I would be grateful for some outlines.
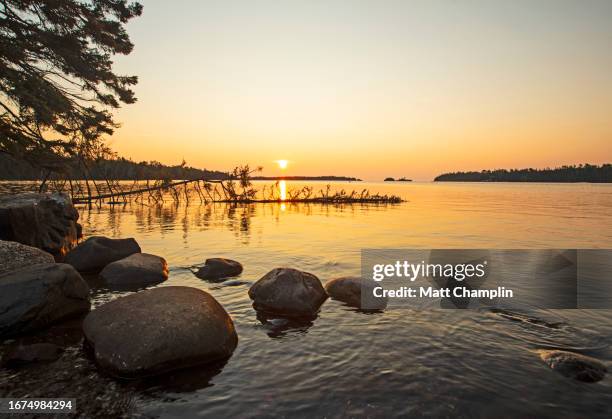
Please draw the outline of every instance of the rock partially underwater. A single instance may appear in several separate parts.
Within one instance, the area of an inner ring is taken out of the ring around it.
[[[233,260],[222,258],[210,258],[205,261],[205,265],[198,270],[195,274],[198,278],[206,280],[215,281],[237,276],[241,274],[243,270],[242,265],[238,262]]]
[[[274,314],[289,316],[314,316],[328,296],[319,279],[313,274],[289,268],[276,268],[269,272],[256,282],[249,290],[248,294],[253,301],[254,309]]]
[[[76,270],[69,264],[38,264],[18,270],[0,276],[0,336],[9,336],[29,332],[43,328],[64,319],[88,312],[90,308],[89,293],[89,287]]]
[[[373,291],[376,285],[372,281],[364,280],[359,277],[341,277],[330,280],[325,283],[325,289],[330,298],[341,301],[350,306],[365,310],[382,310],[386,308],[388,302],[388,298],[378,298],[373,295]]]
[[[143,253],[135,253],[123,259],[108,264],[99,274],[102,279],[108,284],[118,286],[144,286],[156,284],[165,281],[168,277],[168,265],[164,258],[154,255]]]
[[[92,311],[84,320],[83,329],[87,345],[91,350],[98,366],[111,375],[122,378],[134,378],[155,375],[174,370],[217,361],[228,358],[234,350],[238,340],[232,320],[222,306],[209,294],[196,288],[177,286],[150,289],[114,300]]]
[[[92,236],[80,244],[66,255],[65,262],[71,265],[80,272],[91,273],[100,271],[107,265],[118,260],[125,258],[135,253],[140,253],[141,249],[136,240],[132,238],[120,239],[113,239],[101,236]]]
[[[602,380],[605,376],[607,372],[606,366],[600,361],[594,358],[573,352],[558,350],[541,350],[539,353],[542,360],[553,370],[569,378],[585,382],[596,382]]]

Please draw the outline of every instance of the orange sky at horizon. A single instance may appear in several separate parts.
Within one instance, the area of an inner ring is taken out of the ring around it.
[[[343,175],[378,181],[388,176],[428,180],[443,172],[500,168],[543,167],[583,163],[601,164],[612,161],[612,29],[612,2],[592,1],[587,4],[565,0],[532,2],[366,1],[305,2],[191,1],[179,8],[169,2],[144,0],[144,15],[127,25],[136,50],[128,57],[117,57],[117,71],[138,76],[137,103],[118,110],[116,120],[123,125],[109,141],[119,154],[137,161],[154,160],[176,165],[184,158],[190,166],[226,171],[239,164],[264,167],[263,175],[280,175],[276,160],[289,160],[285,175]]]

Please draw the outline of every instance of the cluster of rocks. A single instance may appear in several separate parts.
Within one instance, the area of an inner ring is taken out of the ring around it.
[[[372,310],[381,310],[387,307],[387,299],[370,297],[373,293],[369,292],[362,296],[362,290],[370,290],[374,285],[369,281],[364,281],[358,277],[343,277],[330,280],[324,286],[316,276],[310,273],[290,268],[276,268],[269,272],[251,286],[248,293],[253,302],[254,308],[259,312],[289,317],[310,317],[316,315],[322,305],[328,297],[341,301],[356,308]],[[236,277],[242,273],[244,267],[238,262],[230,259],[220,258],[210,258],[193,274],[202,279],[213,282],[224,281],[229,278]]]
[[[143,253],[135,239],[114,239],[94,235],[62,255],[63,263],[56,263],[54,257],[40,249],[14,242],[2,241],[0,247],[3,262],[0,267],[0,338],[32,332],[73,316],[85,315],[82,326],[85,347],[102,370],[115,377],[132,378],[159,374],[171,370],[228,358],[236,347],[238,339],[231,317],[211,295],[197,288],[172,286],[149,289],[116,299],[90,312],[89,288],[82,275],[96,274],[110,285],[150,285],[164,281],[168,276],[167,263],[162,257]],[[341,278],[329,282],[326,287],[312,274],[289,268],[278,268],[269,272],[250,288],[249,293],[258,312],[290,318],[313,318],[329,296],[359,307],[361,286],[360,278]],[[6,356],[5,365],[54,360],[62,354],[61,348],[47,343],[38,343],[27,347],[17,346]],[[244,269],[239,262],[221,258],[209,258],[195,274],[202,279],[215,282],[240,275]]]
[[[159,374],[167,371],[216,361],[230,357],[237,344],[238,338],[231,318],[225,310],[210,294],[193,287],[172,286],[150,289],[119,298],[90,311],[89,288],[80,273],[98,273],[107,283],[148,285],[165,280],[168,276],[167,262],[161,257],[142,253],[135,239],[116,239],[94,236],[75,247],[64,258],[65,263],[56,263],[51,255],[41,250],[15,242],[0,241],[0,338],[3,339],[36,331],[68,318],[85,315],[82,327],[85,346],[101,369],[112,376],[123,378],[133,378]],[[25,363],[56,360],[62,353],[62,347],[47,343],[16,346],[6,353],[1,363],[9,368]]]
[[[87,274],[97,273],[108,285],[127,286],[143,286],[152,285],[162,282],[168,278],[168,268],[166,260],[159,256],[143,253],[134,238],[120,239],[113,239],[101,236],[92,236],[76,247],[66,255],[65,262],[71,265],[80,272]]]
[[[85,348],[90,351],[99,367],[110,375],[127,378],[141,377],[228,358],[236,347],[238,338],[231,318],[225,310],[210,294],[192,287],[161,287],[138,292],[117,299],[90,311],[90,288],[82,275],[96,274],[110,286],[131,285],[141,287],[160,283],[168,278],[168,266],[165,258],[144,253],[134,239],[116,239],[94,236],[77,245],[80,232],[78,213],[66,195],[25,194],[0,199],[0,339],[4,340],[37,331],[72,317],[81,318]],[[24,363],[56,360],[64,352],[60,346],[45,342],[15,345],[4,354],[2,364],[10,368]],[[223,260],[211,259],[206,277],[218,277],[224,265]],[[229,263],[230,273],[240,273],[235,266]]]
[[[249,289],[249,296],[253,301],[254,308],[258,311],[275,315],[305,317],[316,315],[324,301],[329,297],[343,302],[350,306],[369,310],[384,310],[388,304],[386,299],[371,298],[372,281],[364,281],[358,277],[343,277],[330,280],[323,286],[317,277],[309,273],[287,268],[277,268],[266,274]],[[585,382],[596,382],[602,380],[607,372],[607,368],[600,360],[574,352],[559,350],[543,350],[539,352],[541,358],[550,368],[566,377]]]
[[[341,301],[350,306],[368,311],[373,310],[383,310],[387,304],[387,299],[369,299],[370,293],[362,296],[362,290],[368,290],[370,286],[369,281],[364,281],[359,277],[343,277],[330,280],[324,286],[318,278],[313,274],[290,268],[276,268],[269,272],[251,286],[249,290],[249,296],[253,301],[253,306],[257,311],[289,317],[312,316],[316,315],[322,305],[328,297]]]

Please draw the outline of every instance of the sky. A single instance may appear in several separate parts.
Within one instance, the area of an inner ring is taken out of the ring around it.
[[[143,0],[144,13],[126,26],[136,49],[130,55],[116,57],[115,69],[121,74],[138,75],[137,103],[117,110],[116,119],[122,125],[108,141],[120,155],[137,160],[155,160],[174,165],[185,159],[190,166],[226,171],[241,163],[264,167],[263,175],[343,175],[378,181],[388,176],[427,180],[448,171],[554,166],[566,164],[612,162],[612,1],[546,0],[530,1],[456,0],[452,1],[338,0],[217,0]],[[288,159],[288,168],[281,173],[275,160]]]

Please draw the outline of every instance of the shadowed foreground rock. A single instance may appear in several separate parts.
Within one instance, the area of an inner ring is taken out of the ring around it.
[[[221,279],[237,276],[241,274],[243,270],[242,265],[238,262],[233,260],[222,258],[210,258],[205,261],[205,265],[199,269],[195,275],[201,279],[215,281]]]
[[[50,194],[24,193],[16,195],[9,195],[0,197],[0,239],[14,241],[41,249],[53,255],[57,260],[61,260],[76,243],[78,236],[78,213],[68,196],[64,194]]]
[[[289,268],[276,268],[265,275],[254,284],[249,290],[249,296],[253,301],[254,309],[274,314],[289,316],[314,316],[327,298],[327,294],[318,278],[312,274]]]
[[[386,308],[388,300],[387,298],[378,298],[373,296],[373,290],[376,286],[372,281],[364,280],[359,277],[339,277],[326,282],[325,289],[330,298],[341,301],[351,306],[365,310],[382,310]],[[367,292],[362,297],[362,291]]]
[[[123,259],[108,264],[100,273],[100,277],[110,284],[115,285],[141,285],[143,286],[162,282],[168,278],[168,266],[166,260],[161,257],[149,254],[141,253],[135,253]]]
[[[92,236],[76,247],[66,255],[65,262],[71,265],[80,272],[97,272],[104,268],[108,264],[127,257],[135,253],[140,253],[141,249],[137,242],[133,238],[119,239],[112,239],[100,236]]]
[[[0,240],[0,275],[26,267],[42,263],[54,263],[55,261],[52,255],[40,249],[12,241],[6,241]]]
[[[91,350],[96,362],[101,369],[116,377],[125,378],[133,378],[154,375],[174,370],[224,359],[231,355],[237,344],[237,337],[232,320],[222,306],[209,294],[196,288],[177,286],[151,289],[120,298],[103,305],[90,313],[83,322],[83,329],[87,345]]]
[[[90,307],[89,296],[89,287],[73,267],[66,264],[38,264],[0,276],[0,337],[24,333],[39,329],[66,318],[88,312]]]
[[[24,345],[20,345],[14,348],[2,358],[2,365],[8,367],[17,367],[26,364],[37,362],[49,362],[57,360],[63,352],[63,348],[57,345],[49,343],[33,343],[35,344]]]
[[[587,356],[571,352],[559,350],[544,350],[539,352],[542,360],[552,369],[567,377],[586,382],[597,382],[604,378],[607,372],[606,366],[598,360]]]

